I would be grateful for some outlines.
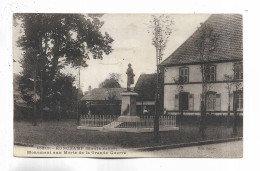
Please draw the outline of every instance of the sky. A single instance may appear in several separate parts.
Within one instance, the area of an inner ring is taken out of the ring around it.
[[[125,73],[130,62],[135,74],[135,84],[141,74],[144,73],[148,74],[156,72],[156,55],[155,48],[152,44],[152,34],[148,32],[148,26],[149,22],[152,18],[151,14],[106,14],[101,17],[101,19],[104,23],[101,32],[107,32],[114,40],[112,46],[113,52],[103,57],[103,60],[95,59],[91,59],[87,61],[88,67],[80,69],[80,86],[83,91],[87,91],[89,86],[93,88],[97,88],[99,84],[109,76],[109,73],[120,73],[122,77],[122,81],[120,83],[122,87],[126,87],[126,79],[127,77]],[[164,52],[163,60],[167,58],[171,54],[190,36],[191,36],[201,23],[205,21],[210,16],[206,14],[176,14],[178,15],[168,14],[174,20],[173,31],[169,39]],[[21,34],[18,27],[13,27],[13,56],[15,61],[20,61],[22,51],[17,48],[15,42]],[[69,68],[64,70],[64,72],[74,74],[79,81],[78,69],[73,69]],[[19,73],[22,69],[19,63],[14,61],[14,73]]]

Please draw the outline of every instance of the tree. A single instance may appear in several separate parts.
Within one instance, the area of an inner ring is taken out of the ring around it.
[[[238,116],[237,112],[238,106],[239,101],[238,100],[240,95],[242,95],[243,91],[242,81],[243,77],[243,73],[241,71],[237,72],[236,69],[236,63],[233,63],[233,72],[236,74],[232,75],[228,75],[226,74],[224,75],[224,79],[226,82],[226,88],[228,92],[228,125],[230,125],[230,106],[231,102],[232,92],[233,90],[233,100],[234,104],[233,109],[234,115],[233,130],[233,134],[236,135],[237,135],[237,128]],[[241,67],[243,63],[239,63],[238,68],[240,64]]]
[[[147,33],[152,33],[153,36],[152,41],[152,45],[154,45],[156,49],[156,57],[157,77],[157,84],[155,98],[155,107],[154,128],[154,138],[155,142],[159,142],[159,116],[160,108],[162,108],[160,102],[162,101],[161,96],[162,88],[160,84],[162,78],[161,76],[162,72],[158,66],[162,60],[163,52],[165,49],[169,38],[172,33],[172,28],[174,24],[173,19],[172,20],[169,16],[161,15],[160,16],[152,15],[153,18],[148,26],[151,29],[147,31],[149,32]]]
[[[212,53],[217,47],[218,34],[215,33],[213,27],[210,25],[204,23],[198,28],[197,33],[195,39],[195,46],[197,49],[199,55],[200,67],[201,74],[202,78],[202,84],[201,105],[201,109],[200,126],[199,130],[202,138],[205,138],[206,120],[205,122],[206,117],[207,103],[207,93],[210,91],[211,87],[210,81],[208,79],[208,75],[210,67],[209,68],[211,61],[211,55]]]
[[[234,79],[232,75],[225,74],[224,77],[225,83],[226,81],[226,85],[225,89],[226,87],[228,94],[228,111],[227,122],[229,128],[230,125],[230,110],[231,102],[232,92],[232,88],[234,84],[234,82],[233,84]]]
[[[78,66],[87,67],[85,61],[91,57],[94,59],[103,59],[104,54],[107,55],[113,51],[111,45],[113,40],[106,31],[103,35],[100,30],[104,23],[100,21],[101,15],[65,14],[14,14],[14,26],[18,26],[20,22],[23,34],[17,42],[18,47],[20,47],[23,52],[23,57],[20,62],[23,68],[22,75],[21,89],[28,89],[28,91],[34,93],[28,94],[24,93],[24,99],[30,104],[34,106],[33,122],[36,126],[36,114],[37,112],[36,105],[40,99],[41,107],[42,110],[42,103],[49,103],[49,96],[54,93],[53,89],[56,83],[56,77],[65,66],[77,67]]]
[[[179,94],[183,92],[184,92],[184,86],[182,77],[179,76],[178,78],[173,78],[174,82],[176,83],[177,89],[176,90],[178,93]],[[179,105],[181,106],[180,110],[181,108],[180,113],[181,111],[181,116],[183,116],[183,113],[182,100],[180,100],[180,104]]]
[[[121,74],[117,73],[111,73],[110,72],[109,77],[99,84],[99,87],[102,88],[121,88],[121,86],[119,82],[121,81]]]
[[[239,94],[240,96],[243,92],[243,90],[242,83],[234,78],[233,84],[234,88],[234,96],[233,94],[234,102],[234,116],[233,131],[233,135],[237,136],[237,130],[238,118],[238,114],[237,110],[238,108],[238,104]]]
[[[226,82],[226,87],[225,88],[227,89],[228,95],[228,118],[230,115],[230,109],[231,99],[232,91],[233,79],[232,75],[228,75],[226,74],[224,75],[224,79]]]

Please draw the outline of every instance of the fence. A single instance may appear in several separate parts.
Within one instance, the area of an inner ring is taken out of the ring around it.
[[[118,116],[116,115],[81,115],[80,124],[81,126],[98,127],[104,127],[102,126],[107,125],[109,124],[118,118]]]
[[[118,117],[117,115],[81,115],[80,125],[84,126],[95,127],[102,127],[105,125],[111,124],[111,122],[116,121]],[[153,128],[154,126],[154,116],[141,116],[139,121],[123,122],[118,125],[117,128]],[[159,117],[159,123],[160,127],[176,127],[176,116],[168,115],[164,115]]]

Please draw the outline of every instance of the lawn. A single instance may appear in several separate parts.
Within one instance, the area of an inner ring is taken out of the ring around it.
[[[195,124],[188,124],[188,123],[179,125],[180,129],[179,131],[160,132],[161,139],[159,143],[154,143],[152,139],[153,137],[153,133],[136,133],[114,132],[104,132],[81,130],[77,130],[76,127],[77,127],[74,120],[65,120],[61,121],[45,121],[38,124],[38,126],[32,126],[31,122],[21,121],[14,121],[14,142],[29,144],[50,145],[108,145],[129,148],[145,147],[149,147],[157,145],[167,145],[171,144],[193,142],[201,140],[198,132],[198,126]],[[222,125],[218,126],[208,126],[206,130],[206,139],[211,140],[221,139],[228,138],[233,138],[232,132],[232,128],[228,128]],[[241,125],[238,129],[238,137],[243,137],[243,129]]]

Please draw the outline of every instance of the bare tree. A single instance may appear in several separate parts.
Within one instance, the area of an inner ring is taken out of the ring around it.
[[[226,83],[225,89],[226,87],[228,94],[228,111],[227,122],[229,128],[230,125],[230,113],[231,99],[232,93],[233,81],[233,77],[234,76],[230,75],[225,74],[224,77],[224,79]]]
[[[164,15],[152,15],[153,19],[150,22],[148,26],[149,28],[148,33],[152,33],[153,36],[152,41],[152,45],[154,45],[156,49],[156,55],[157,75],[157,84],[155,96],[155,105],[154,134],[154,138],[155,142],[159,142],[159,114],[160,110],[159,109],[161,105],[159,104],[161,100],[160,92],[160,83],[159,74],[161,74],[161,72],[158,66],[162,60],[163,52],[164,51],[169,38],[172,33],[173,26],[174,24],[173,19],[168,16]]]
[[[232,91],[233,81],[233,77],[234,76],[230,75],[225,74],[224,77],[224,79],[226,83],[226,87],[225,88],[227,89],[228,93],[228,116],[230,116],[230,109],[231,99]]]
[[[237,111],[238,107],[238,99],[241,92],[242,94],[243,90],[242,84],[241,80],[237,80],[233,75],[229,75],[225,74],[224,77],[225,82],[226,80],[226,88],[228,92],[228,125],[230,125],[230,108],[232,91],[233,89],[233,98],[234,104],[233,109],[234,115],[233,130],[233,134],[236,135],[237,135],[237,129],[238,115]],[[235,62],[233,65],[233,71],[235,74]]]
[[[213,27],[211,25],[205,24],[201,24],[201,25],[198,29],[198,36],[196,40],[195,41],[195,45],[199,54],[200,68],[202,79],[202,84],[201,105],[201,109],[200,126],[199,130],[202,138],[205,138],[205,133],[206,125],[205,118],[206,120],[207,100],[207,93],[211,88],[211,84],[209,79],[208,79],[210,67],[209,68],[211,61],[211,53],[216,49],[217,45],[218,36],[214,31]]]
[[[179,76],[179,77],[176,78],[176,77],[173,78],[174,82],[175,82],[177,87],[176,90],[178,93],[179,94],[183,92],[184,92],[184,86],[182,77]],[[180,100],[180,104],[178,105],[182,106],[180,108],[181,116],[183,116],[183,113],[182,100]]]
[[[242,82],[238,81],[234,78],[233,84],[234,88],[234,96],[233,94],[234,102],[234,116],[233,131],[233,135],[237,136],[235,135],[237,135],[237,131],[238,117],[238,111],[237,113],[238,105],[238,99],[240,94],[238,93],[240,92],[242,93],[243,91]]]

